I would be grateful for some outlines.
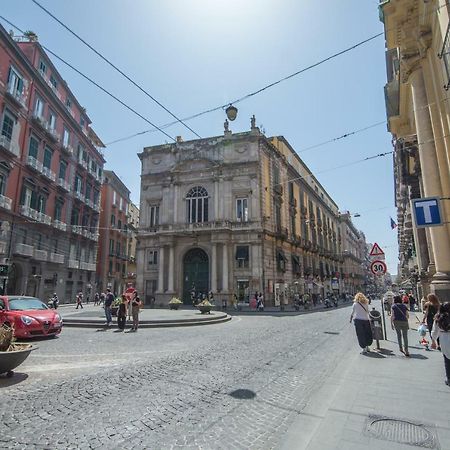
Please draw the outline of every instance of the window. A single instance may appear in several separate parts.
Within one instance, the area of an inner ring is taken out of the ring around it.
[[[29,156],[30,156],[36,159],[38,158],[39,141],[34,137],[32,136],[30,136],[29,147]]]
[[[44,104],[43,100],[40,97],[36,96],[34,113],[35,115],[36,116],[40,118],[43,116]]]
[[[39,68],[39,72],[43,75],[45,75],[47,70],[47,66],[45,62],[42,60],[40,60]]]
[[[62,215],[63,205],[62,201],[57,200],[55,204],[55,206],[54,219],[58,221],[62,221]]]
[[[117,227],[120,231],[122,228],[122,222],[119,218]]]
[[[296,217],[295,215],[291,215],[290,217],[291,225],[291,233],[294,238],[296,234]]]
[[[53,111],[49,110],[48,122],[50,129],[55,130],[56,126],[56,115]]]
[[[50,75],[50,82],[54,89],[57,89],[57,85],[58,85],[57,79],[52,75],[54,74]]]
[[[288,187],[289,197],[289,201],[291,204],[294,203],[294,198],[295,200],[294,193],[294,184],[291,182],[289,182]]]
[[[31,207],[36,210],[35,205],[35,193],[32,188],[24,184],[23,184],[21,192],[20,203],[20,205]]]
[[[158,251],[156,250],[149,250],[148,252],[148,256],[147,260],[148,262],[148,266],[151,267],[158,264]]]
[[[109,262],[109,274],[111,275],[112,273],[113,263],[111,259]]]
[[[53,153],[51,149],[47,147],[45,147],[44,153],[43,166],[49,169],[51,168],[51,162]]]
[[[236,249],[236,259],[237,267],[240,268],[248,268],[249,266],[249,247],[247,246],[237,246]]]
[[[64,126],[63,133],[63,143],[64,147],[68,147],[70,144],[70,131],[66,128]]]
[[[120,256],[121,252],[121,244],[122,243],[118,242],[116,244],[116,255],[119,256]]]
[[[7,110],[5,110],[3,119],[2,130],[2,136],[5,136],[8,141],[11,141],[13,133],[14,127],[16,121],[14,116]]]
[[[280,172],[279,168],[275,163],[273,166],[273,181],[274,185],[279,185],[280,183]]]
[[[0,173],[0,194],[3,195],[5,193],[7,177],[4,173]]]
[[[69,109],[70,111],[72,104],[71,99],[68,97],[67,96],[65,104],[67,109]]]
[[[112,214],[111,217],[111,227],[115,227],[116,222],[116,218],[114,214]]]
[[[153,205],[149,207],[149,217],[150,215],[149,226],[151,227],[155,227],[159,225],[159,206],[157,205]]]
[[[82,188],[82,181],[81,177],[77,174],[75,175],[74,186],[74,190],[80,194],[81,194]]]
[[[246,198],[239,198],[237,199],[236,200],[236,215],[237,221],[242,222],[247,222],[248,220],[248,199]]]
[[[284,272],[286,269],[286,262],[287,260],[285,256],[283,251],[280,249],[277,250],[276,258],[277,266],[277,270],[282,271]]]
[[[186,197],[187,202],[187,215],[188,223],[199,223],[208,221],[208,194],[205,188],[198,186],[191,189],[188,193]]]
[[[80,125],[83,129],[84,128],[85,122],[85,121],[83,117],[80,117]]]
[[[41,213],[45,214],[46,210],[46,204],[47,198],[45,195],[41,194],[38,196],[37,207],[37,211]]]
[[[300,274],[301,270],[300,259],[297,255],[292,255],[292,272],[297,275]]]
[[[275,200],[274,211],[275,209],[275,224],[277,232],[281,232],[281,205],[279,201]]]
[[[116,205],[117,197],[117,195],[115,190],[113,190],[113,197],[112,204],[115,205]]]
[[[122,210],[123,208],[123,199],[124,198],[120,197],[119,202],[119,209]]]
[[[86,184],[85,195],[86,199],[89,199],[90,201],[91,196],[92,188],[91,184],[87,183]]]
[[[71,214],[71,225],[78,225],[79,223],[79,209],[77,208],[73,208]]]
[[[109,244],[109,251],[110,255],[114,255],[114,240],[112,239],[110,239]]]
[[[9,92],[15,96],[19,96],[22,95],[24,87],[23,79],[21,75],[12,67],[10,67],[8,77],[8,92]]]
[[[60,179],[65,180],[66,176],[67,167],[67,163],[65,161],[61,160],[60,162],[59,171],[59,177]]]
[[[100,194],[100,192],[98,190],[94,189],[93,201],[95,205],[97,205],[99,200]]]

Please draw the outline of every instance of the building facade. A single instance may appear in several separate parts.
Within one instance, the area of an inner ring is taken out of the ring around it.
[[[323,295],[329,291],[344,292],[344,287],[339,275],[345,272],[339,208],[285,139],[281,136],[268,138],[261,133],[252,117],[250,132],[232,134],[226,121],[224,135],[186,142],[178,139],[177,143],[148,147],[139,155],[142,164],[140,216],[137,252],[137,287],[147,303],[154,299],[157,304],[165,304],[174,295],[181,297],[185,303],[190,303],[192,295],[212,293],[219,301],[235,294],[240,301],[246,301],[256,292],[264,292],[267,305],[285,302],[297,292]]]
[[[411,0],[387,0],[380,4],[381,18],[385,26],[387,79],[385,94],[389,129],[393,136],[396,203],[398,210],[399,272],[402,276],[402,283],[410,281],[418,290],[419,297],[431,291],[445,298],[450,294],[450,204],[448,200],[450,196],[450,112],[448,101],[448,89],[450,85],[450,43],[449,20],[450,8],[447,2],[435,0],[426,2]],[[417,228],[411,215],[410,202],[415,198],[436,197],[440,199],[444,225],[428,228]]]
[[[112,171],[105,170],[101,196],[101,209],[98,252],[97,265],[97,273],[98,291],[104,291],[109,287],[116,295],[124,291],[128,274],[129,246],[129,242],[131,235],[128,225],[129,220],[128,215],[130,200],[130,192],[125,185],[116,174]]]
[[[18,294],[23,293],[46,299],[56,292],[62,302],[73,301],[76,292],[83,291],[87,296],[94,287],[100,204],[100,190],[104,160],[101,151],[102,143],[90,126],[91,121],[40,45],[34,38],[13,37],[0,25],[0,118],[1,122],[0,147],[0,257],[9,267],[6,292]]]

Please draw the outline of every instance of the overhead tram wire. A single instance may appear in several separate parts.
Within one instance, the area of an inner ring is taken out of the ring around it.
[[[174,123],[180,123],[197,137],[200,138],[202,137],[181,119],[159,101],[146,90],[139,84],[135,81],[121,69],[113,63],[78,34],[74,31],[51,12],[43,6],[36,0],[32,0],[32,2],[57,22],[70,33],[87,47],[111,67],[119,73],[132,84],[137,88],[145,95],[173,117],[177,121]]]
[[[184,118],[181,120],[185,121],[194,119],[206,114],[223,109],[231,103],[238,103],[261,92],[282,82],[320,65],[332,59],[342,55],[383,35],[390,30],[385,30],[385,31],[377,34],[357,43],[318,62],[296,72],[266,86],[256,91],[246,95],[238,99],[233,102],[229,102],[220,106],[214,107]],[[155,132],[155,129],[148,129],[108,142],[107,145],[112,145],[145,134]],[[430,12],[425,17],[435,13],[442,8],[450,5],[450,0]],[[170,122],[160,126],[162,128],[167,128],[177,123],[176,121],[174,122]]]
[[[41,44],[40,44],[45,50],[77,73],[116,101],[149,124],[173,141],[176,142],[176,139],[167,133],[133,108],[106,89],[104,88],[91,78],[83,73],[47,47]],[[4,20],[8,24],[18,30],[19,32],[23,33],[25,32],[10,21],[4,17],[0,15],[0,19]]]

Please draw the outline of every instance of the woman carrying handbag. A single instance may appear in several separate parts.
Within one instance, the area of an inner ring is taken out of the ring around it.
[[[409,314],[408,309],[406,304],[402,302],[402,298],[399,296],[394,296],[394,303],[391,310],[391,323],[392,329],[396,330],[399,347],[400,352],[404,353],[406,357],[410,356],[408,349],[408,344]],[[402,343],[402,338],[403,340],[403,346]]]
[[[354,302],[350,318],[350,322],[354,321],[355,329],[358,340],[359,346],[363,349],[362,353],[364,354],[371,351],[369,347],[373,341],[372,331],[370,323],[368,305],[368,299],[361,293],[357,293],[354,298]]]

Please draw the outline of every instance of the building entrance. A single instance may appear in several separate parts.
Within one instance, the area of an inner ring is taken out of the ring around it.
[[[192,304],[193,295],[197,299],[199,295],[208,294],[209,290],[209,261],[208,256],[201,248],[195,248],[188,251],[184,257],[183,262],[183,304]]]

